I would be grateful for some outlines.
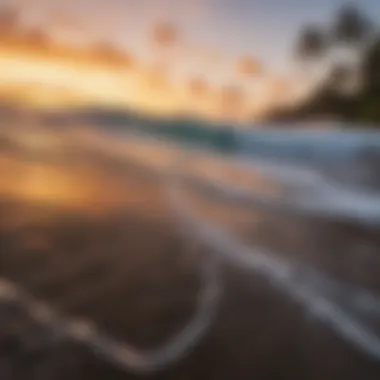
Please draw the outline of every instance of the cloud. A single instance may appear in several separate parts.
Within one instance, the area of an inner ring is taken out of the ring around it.
[[[261,62],[250,57],[245,56],[237,60],[236,65],[236,70],[238,74],[243,76],[250,77],[261,75],[263,72],[263,67],[261,63]]]
[[[177,28],[173,25],[167,22],[160,22],[153,26],[152,34],[154,42],[163,47],[170,46],[174,44],[178,41],[179,37],[179,33]]]
[[[96,62],[123,67],[123,69],[130,69],[136,67],[137,63],[135,58],[130,54],[123,50],[123,52],[110,43],[106,42],[102,42],[90,47],[87,53],[89,56],[89,58],[93,58]],[[86,52],[83,53],[86,54]]]
[[[8,35],[16,32],[20,27],[20,12],[16,8],[9,6],[2,6],[4,7],[0,7],[0,32],[2,36],[4,35]]]

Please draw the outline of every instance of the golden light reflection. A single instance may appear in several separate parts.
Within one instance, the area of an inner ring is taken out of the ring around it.
[[[32,204],[53,206],[62,209],[92,213],[116,211],[122,207],[137,208],[146,207],[148,197],[159,196],[153,191],[149,191],[144,184],[139,184],[118,172],[110,171],[108,157],[113,157],[117,160],[122,160],[126,158],[126,146],[115,140],[115,144],[102,136],[79,126],[75,129],[53,130],[28,126],[18,125],[19,129],[12,131],[6,128],[1,132],[2,143],[8,147],[0,152],[0,198],[16,200]],[[93,163],[93,151],[97,151],[98,160]],[[79,156],[74,152],[80,152]],[[137,156],[142,152],[136,152]]]
[[[75,187],[73,181],[56,169],[55,170],[44,164],[37,164],[16,162],[12,158],[5,156],[0,156],[0,166],[3,174],[0,180],[0,195],[3,196],[32,201],[52,203],[65,203],[72,202],[74,197],[79,198],[80,194],[74,194]]]
[[[120,178],[109,176],[88,166],[87,168],[82,167],[76,168],[71,164],[51,164],[43,162],[32,162],[16,160],[12,157],[1,155],[0,160],[0,167],[2,174],[0,181],[0,197],[2,197],[45,205],[50,205],[66,209],[93,212],[116,209],[124,206],[135,207],[145,203],[141,198],[141,191],[136,191],[131,187],[127,187]]]

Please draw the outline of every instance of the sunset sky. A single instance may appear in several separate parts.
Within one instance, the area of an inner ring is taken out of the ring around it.
[[[128,54],[134,66],[134,74],[125,72],[121,75],[114,70],[95,67],[90,63],[92,76],[84,77],[86,70],[80,72],[72,67],[63,76],[61,82],[53,77],[56,73],[65,71],[57,68],[58,63],[44,63],[42,68],[24,57],[19,57],[18,67],[7,58],[10,69],[8,77],[22,76],[25,82],[41,82],[41,76],[31,77],[26,72],[44,72],[45,85],[61,86],[70,82],[80,82],[84,98],[90,93],[98,100],[116,104],[126,102],[138,108],[162,109],[169,113],[179,109],[205,116],[220,116],[221,109],[236,105],[231,116],[251,117],[269,108],[278,101],[295,97],[308,86],[307,80],[300,79],[292,54],[292,50],[300,29],[305,23],[328,23],[334,13],[345,2],[340,0],[196,0],[189,1],[167,0],[34,0],[14,0],[7,3],[16,4],[22,11],[20,17],[25,28],[36,26],[56,39],[70,45],[81,44],[85,46],[102,42],[111,43]],[[360,0],[360,6],[374,15],[380,15],[380,0]],[[66,92],[75,92],[75,88],[66,88]],[[169,32],[164,30],[166,24],[170,26]],[[153,86],[156,95],[151,91]]]

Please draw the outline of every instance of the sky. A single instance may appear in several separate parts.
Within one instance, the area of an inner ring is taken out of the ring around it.
[[[336,10],[348,1],[342,0],[190,0],[185,1],[171,0],[68,0],[64,2],[60,0],[29,0],[30,8],[38,8],[38,12],[44,13],[49,17],[51,11],[60,11],[63,20],[62,27],[67,22],[68,28],[76,25],[95,37],[113,40],[142,54],[148,54],[149,30],[154,23],[160,20],[170,22],[177,27],[184,43],[223,53],[229,57],[244,55],[251,55],[260,59],[267,65],[276,69],[286,69],[294,41],[300,28],[307,23],[325,23],[329,21]],[[380,18],[380,0],[357,0],[350,3],[356,3],[376,17]]]
[[[335,11],[348,1],[341,0],[170,0],[10,0],[23,10],[22,16],[25,24],[39,26],[59,40],[85,44],[102,41],[111,43],[127,52],[138,61],[151,63],[156,66],[157,71],[163,72],[174,81],[182,81],[200,78],[215,86],[224,87],[237,87],[254,98],[258,92],[263,103],[273,96],[267,94],[271,84],[279,80],[288,81],[294,86],[300,84],[293,53],[299,30],[306,24],[325,24],[330,22]],[[155,46],[153,37],[155,26],[169,23],[175,30],[175,40],[169,47]],[[374,18],[380,18],[380,0],[357,0],[358,4]],[[252,75],[238,75],[237,62],[248,60],[263,69]]]

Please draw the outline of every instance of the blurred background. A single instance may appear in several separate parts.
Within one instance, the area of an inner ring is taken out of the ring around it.
[[[178,379],[294,379],[317,380],[380,379],[380,131],[380,2],[376,0],[349,1],[337,0],[196,0],[185,2],[170,0],[3,0],[0,4],[0,379]]]
[[[235,2],[193,1],[189,4],[178,4],[169,0],[136,2],[130,1],[92,2],[83,0],[78,2],[40,1],[3,1],[1,8],[1,58],[2,62],[1,93],[2,103],[51,110],[75,110],[95,107],[160,116],[190,117],[207,121],[221,121],[238,122],[251,125],[264,120],[342,120],[372,123],[378,120],[376,102],[378,79],[376,75],[379,36],[377,15],[379,7],[376,1],[366,0],[359,3],[328,0],[316,4],[297,0],[260,2],[240,1]]]

